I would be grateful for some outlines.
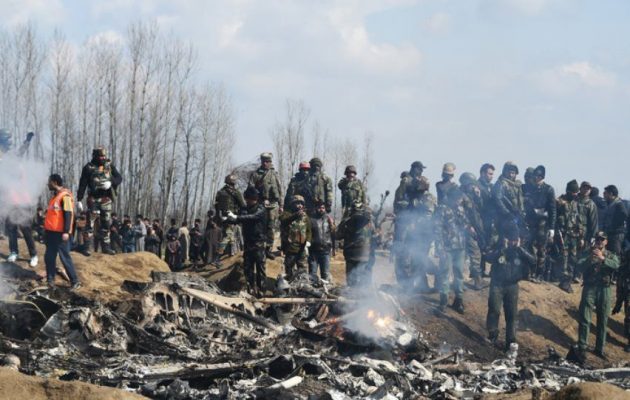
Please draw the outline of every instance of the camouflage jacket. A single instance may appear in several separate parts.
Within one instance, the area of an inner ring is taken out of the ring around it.
[[[483,209],[483,200],[480,193],[475,191],[473,188],[464,188],[463,186],[462,191],[465,195],[462,204],[465,214],[470,226],[475,230],[474,238],[482,248],[485,247],[485,229],[481,214],[481,210]]]
[[[411,177],[407,176],[407,177],[401,179],[400,183],[394,194],[394,213],[398,214],[400,212],[407,208],[408,204],[407,190],[407,186],[411,181]]]
[[[526,192],[524,189],[524,200],[526,220],[530,229],[555,229],[557,214],[555,191],[550,185],[543,183],[540,185],[534,185],[528,186]]]
[[[320,201],[325,204],[327,212],[331,210],[334,198],[332,182],[331,178],[326,175],[323,171],[319,171],[309,174],[309,183],[310,185],[313,203]],[[307,208],[310,209],[314,206],[306,204]]]
[[[297,212],[291,211],[285,211],[279,216],[281,227],[280,229],[282,250],[287,254],[297,254],[304,250],[305,245],[308,240],[309,243],[312,239],[311,220],[305,212],[301,217]]]
[[[342,208],[345,210],[351,209],[355,201],[359,201],[365,205],[366,197],[365,190],[361,181],[357,179],[351,180],[351,181],[344,177],[339,181],[338,186],[342,193],[342,201],[341,199]]]
[[[283,197],[282,196],[282,191],[278,173],[272,168],[267,170],[261,167],[260,167],[250,175],[250,177],[248,185],[258,190],[261,202],[267,201],[271,203],[279,203]]]
[[[522,188],[522,183],[518,180],[512,181],[502,175],[497,181],[493,187],[492,195],[495,203],[498,216],[504,220],[508,218],[512,219],[514,218],[521,219],[524,215],[524,202]]]
[[[457,183],[456,183],[452,181],[441,181],[436,183],[436,187],[437,197],[438,204],[443,204],[447,195],[449,191],[458,187]]]
[[[369,259],[373,235],[374,235],[374,227],[372,221],[372,215],[369,209],[352,210],[348,216],[342,220],[337,229],[337,238],[343,240],[343,251],[344,257],[347,261],[362,262],[367,262]]]
[[[122,181],[122,177],[108,159],[103,165],[99,165],[95,162],[92,161],[88,163],[83,167],[79,182],[79,186],[77,196],[77,201],[81,201],[83,198],[86,190],[86,188],[89,196],[100,198],[104,197],[115,198],[116,196],[116,190]],[[106,182],[111,182],[111,187],[106,190],[100,186]]]
[[[582,218],[581,219],[585,223],[584,231],[585,233],[584,238],[587,243],[590,242],[598,228],[598,209],[594,201],[589,197],[579,196],[577,201],[578,203],[578,211]]]
[[[246,206],[242,193],[234,187],[226,184],[217,192],[215,200],[215,208],[217,216],[221,217],[226,215],[229,210],[236,215]]]
[[[488,183],[480,177],[477,181],[481,194],[482,203],[482,207],[480,211],[482,219],[484,223],[484,227],[486,230],[491,228],[494,220],[494,216],[496,211],[492,195],[492,191],[493,187],[492,183]]]
[[[459,250],[464,249],[466,241],[465,237],[467,228],[470,226],[466,216],[465,211],[463,206],[459,206],[455,209],[442,204],[437,207],[435,214],[435,239],[436,251],[439,253],[444,251]]]
[[[566,194],[559,197],[557,201],[557,220],[556,227],[564,236],[580,240],[585,240],[586,236],[586,220],[583,214],[579,210],[578,200],[569,198]]]
[[[291,200],[293,196],[298,195],[304,197],[305,203],[305,207],[308,209],[312,208],[313,200],[313,196],[310,185],[309,178],[308,174],[301,171],[296,173],[289,183],[284,199],[284,209],[290,209]]]

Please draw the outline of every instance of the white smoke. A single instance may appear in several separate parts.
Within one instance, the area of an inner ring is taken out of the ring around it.
[[[32,160],[20,157],[12,153],[2,155],[0,162],[0,221],[4,221],[7,217],[16,224],[27,224],[31,222],[35,215],[35,209],[38,204],[39,197],[46,192],[47,188],[48,174],[48,168],[46,163],[40,161]]]

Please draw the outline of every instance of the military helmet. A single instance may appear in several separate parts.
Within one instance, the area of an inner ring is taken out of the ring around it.
[[[348,165],[345,169],[344,174],[353,173],[357,174],[357,170],[355,166],[353,165]]]
[[[260,156],[261,161],[270,160],[272,160],[273,156],[271,152],[262,152]]]
[[[502,172],[505,174],[511,171],[514,171],[517,175],[519,172],[519,170],[515,163],[511,161],[508,161],[504,164]]]
[[[307,170],[311,168],[310,163],[305,161],[299,163],[299,170],[307,169],[305,170]]]
[[[225,183],[229,185],[235,185],[237,181],[237,176],[233,174],[230,174],[225,177]]]
[[[471,184],[475,184],[477,182],[476,178],[474,174],[469,172],[465,172],[460,175],[459,179],[459,183],[463,186]]]
[[[301,203],[304,204],[305,202],[304,197],[300,195],[294,195],[291,199],[291,204]]]
[[[451,162],[448,162],[443,165],[442,175],[443,174],[454,175],[456,168],[455,164]]]
[[[411,165],[411,169],[418,169],[422,170],[426,169],[426,166],[420,161],[414,161]]]
[[[315,157],[309,161],[310,166],[313,167],[317,167],[321,168],[323,165],[322,159]]]

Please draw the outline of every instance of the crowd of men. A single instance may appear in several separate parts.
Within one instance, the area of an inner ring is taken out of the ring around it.
[[[625,312],[625,332],[629,340],[625,350],[630,352],[630,258],[624,253],[626,233],[630,226],[627,208],[614,185],[605,186],[602,198],[597,188],[586,182],[569,181],[560,197],[545,181],[546,169],[541,165],[526,170],[523,183],[517,179],[519,167],[507,161],[495,183],[495,166],[483,163],[478,178],[471,172],[461,173],[456,181],[456,166],[450,162],[443,165],[442,179],[435,184],[437,198],[432,194],[423,163],[415,160],[408,171],[404,171],[395,194],[393,209],[394,220],[391,253],[399,286],[407,291],[439,292],[439,314],[447,313],[450,291],[454,292],[451,308],[460,313],[465,313],[464,272],[467,263],[474,290],[488,287],[484,278],[490,277],[487,322],[488,340],[497,344],[499,316],[503,307],[506,324],[505,347],[515,342],[519,284],[521,280],[557,282],[564,291],[573,292],[572,284],[582,283],[582,296],[579,308],[579,336],[576,352],[583,360],[593,311],[597,314],[597,337],[595,353],[604,359],[608,313]],[[216,193],[214,209],[208,211],[206,226],[197,218],[190,231],[186,222],[171,220],[169,229],[163,229],[158,219],[119,217],[111,211],[122,178],[107,156],[103,147],[94,149],[91,160],[83,167],[76,199],[77,218],[67,213],[74,205],[74,200],[58,175],[51,176],[48,187],[55,192],[45,215],[40,212],[36,232],[44,231],[48,236],[51,225],[59,235],[46,257],[49,284],[53,284],[56,256],[58,252],[75,287],[79,284],[67,250],[71,248],[86,255],[100,247],[103,253],[150,251],[165,259],[173,270],[181,269],[184,263],[220,265],[222,257],[243,251],[243,268],[251,294],[262,295],[266,290],[266,260],[277,256],[274,246],[276,231],[280,231],[280,250],[284,258],[284,278],[290,281],[301,275],[323,283],[331,282],[330,261],[338,246],[343,249],[347,285],[351,287],[369,287],[375,262],[375,249],[381,242],[380,210],[368,208],[365,189],[354,165],[347,166],[337,186],[341,193],[342,214],[338,225],[331,213],[334,200],[333,181],[324,173],[323,162],[318,157],[302,163],[284,193],[270,153],[261,154],[259,167],[251,173],[244,193],[237,188],[237,177],[231,174],[225,177],[225,185]],[[31,266],[37,265],[37,255],[28,227],[7,221],[11,251],[9,262],[17,258],[17,230],[21,229],[29,247]],[[615,307],[611,288],[616,285],[617,290]],[[87,206],[84,211],[82,200],[85,196]]]

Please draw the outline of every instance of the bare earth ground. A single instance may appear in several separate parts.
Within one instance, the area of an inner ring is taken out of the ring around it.
[[[519,358],[523,360],[539,360],[548,356],[547,348],[552,345],[563,357],[577,338],[577,324],[576,319],[581,290],[578,284],[573,286],[575,293],[568,294],[551,284],[536,284],[521,281],[520,287],[518,331],[517,336],[520,346]],[[421,332],[425,332],[427,339],[436,346],[461,347],[471,352],[470,358],[482,361],[489,361],[502,356],[502,352],[484,341],[486,335],[485,324],[488,290],[476,291],[469,289],[464,294],[466,312],[463,316],[450,309],[442,316],[435,315],[438,294],[419,294],[411,296],[400,296],[401,303]],[[127,255],[105,256],[98,253],[88,258],[76,253],[72,253],[79,276],[84,286],[79,291],[82,295],[108,303],[122,301],[131,295],[120,288],[123,280],[142,281],[151,281],[151,271],[169,271],[167,265],[154,255],[146,252]],[[33,287],[41,286],[44,281],[36,281],[37,274],[44,274],[43,256],[44,246],[37,244],[41,263],[34,270],[28,266],[27,252],[24,243],[20,239],[20,258],[16,264],[3,262],[8,254],[8,242],[0,239],[0,278],[9,276],[29,281]],[[609,319],[609,333],[606,351],[610,361],[606,364],[591,354],[587,354],[587,362],[594,368],[619,365],[629,362],[630,356],[623,351],[623,320],[620,314]],[[374,273],[374,280],[377,285],[384,284],[395,285],[393,266],[384,255],[378,255]],[[224,261],[225,268],[206,267],[201,275],[215,279],[229,273],[229,265],[242,262],[242,257],[235,256]],[[341,284],[345,283],[345,269],[342,255],[338,254],[333,261],[331,267],[334,283]],[[267,276],[275,279],[282,271],[282,257],[267,261]],[[9,375],[0,374],[0,398],[5,393],[2,388],[8,385]],[[27,392],[16,392],[15,398],[39,399],[33,390],[33,396]],[[495,396],[490,398],[532,398],[528,391],[508,397]],[[99,398],[95,397],[80,397],[80,391],[77,387],[77,393],[57,398]],[[57,277],[58,286],[70,286],[67,282]],[[595,398],[600,397],[561,397],[562,399]],[[4,287],[3,296],[10,295]],[[51,385],[38,383],[35,387]],[[594,334],[589,340],[594,344]]]

